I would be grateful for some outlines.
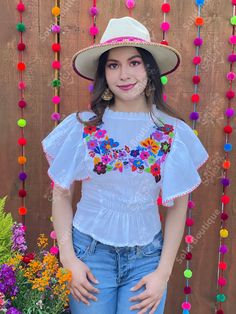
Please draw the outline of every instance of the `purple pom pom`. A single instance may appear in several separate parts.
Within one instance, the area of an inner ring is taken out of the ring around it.
[[[195,38],[194,43],[195,46],[201,46],[203,42],[203,41],[200,37],[196,37],[198,38]]]
[[[191,112],[190,116],[188,117],[192,120],[198,120],[199,116],[198,112]]]
[[[98,11],[97,7],[94,6],[90,8],[89,11],[89,12],[91,16],[95,16],[98,15],[99,11]]]
[[[56,112],[54,112],[53,114],[52,112],[51,119],[55,121],[59,121],[60,119],[60,113]]]
[[[219,251],[221,252],[219,253],[226,254],[228,251],[228,249],[226,245],[224,244],[222,246],[221,244]]]
[[[52,25],[52,26],[51,28],[52,32],[56,33],[60,33],[60,26],[58,25]]]
[[[19,175],[19,179],[22,181],[23,181],[27,178],[27,174],[25,172],[21,172]]]
[[[234,109],[232,108],[228,108],[227,110],[226,108],[225,114],[228,118],[229,116],[229,118],[234,116]]]
[[[229,179],[227,178],[222,178],[221,180],[221,184],[224,186],[228,186],[230,183]]]
[[[236,60],[236,55],[234,54],[232,54],[228,56],[228,61],[231,62],[235,62]]]

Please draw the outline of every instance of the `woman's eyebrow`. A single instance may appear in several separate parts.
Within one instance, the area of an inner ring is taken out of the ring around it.
[[[130,56],[132,57],[128,58],[128,61],[132,59],[137,57],[141,58],[141,56],[139,55],[133,55],[135,56]],[[106,61],[112,61],[119,62],[119,60],[113,59],[109,59]]]

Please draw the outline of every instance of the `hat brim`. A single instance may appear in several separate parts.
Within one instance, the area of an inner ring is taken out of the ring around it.
[[[150,52],[153,56],[157,63],[160,70],[161,76],[169,74],[175,71],[179,65],[181,61],[181,56],[179,52],[174,48],[170,46],[158,43],[150,42],[146,42],[134,41],[130,42],[126,42],[114,43],[100,44],[96,44],[88,47],[79,51],[73,55],[72,60],[72,65],[75,72],[80,76],[88,80],[94,80],[99,58],[101,54],[113,48],[127,46],[139,47],[144,49]]]

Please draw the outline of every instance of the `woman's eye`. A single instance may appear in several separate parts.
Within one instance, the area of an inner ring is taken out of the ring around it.
[[[115,69],[117,65],[116,63],[111,63],[113,64],[108,64],[108,68],[113,69]],[[136,61],[131,61],[130,64],[132,64],[136,65],[137,64],[138,65],[142,62]]]

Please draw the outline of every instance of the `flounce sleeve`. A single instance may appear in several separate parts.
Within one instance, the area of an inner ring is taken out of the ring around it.
[[[76,113],[72,113],[63,120],[43,139],[41,143],[47,160],[50,166],[47,171],[48,175],[53,182],[58,185],[64,189],[70,189],[71,184],[75,181],[84,179],[88,177],[88,170],[85,163],[86,153],[85,145],[83,143],[83,125],[76,117]]]
[[[171,149],[164,163],[162,171],[162,205],[169,207],[174,205],[174,199],[187,194],[191,192],[199,186],[202,180],[197,170],[206,162],[209,156],[206,150],[197,136],[191,128],[191,127],[181,120],[178,119],[177,122],[175,134]]]

